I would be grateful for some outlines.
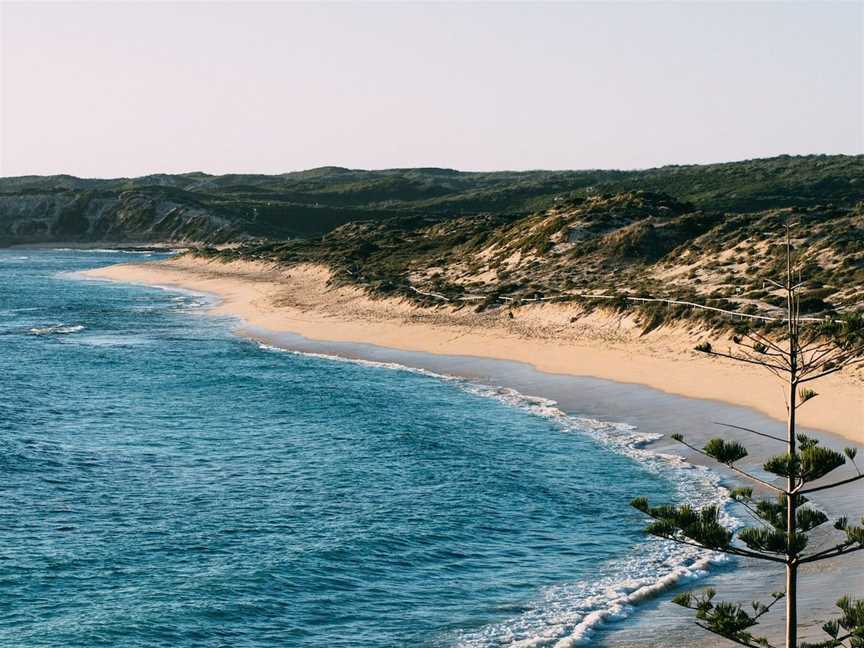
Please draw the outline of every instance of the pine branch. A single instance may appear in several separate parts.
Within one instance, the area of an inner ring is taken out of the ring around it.
[[[673,599],[674,603],[695,611],[697,619],[696,624],[707,631],[740,645],[752,648],[771,648],[771,644],[763,637],[754,637],[748,630],[757,625],[760,618],[769,612],[778,601],[784,598],[783,593],[774,593],[772,603],[765,605],[756,601],[752,603],[754,614],[747,613],[741,605],[723,602],[713,603],[715,592],[709,588],[698,595],[688,592],[680,594]]]
[[[766,282],[774,286],[779,289],[786,290],[789,288],[785,285],[781,284],[777,282],[776,281],[766,277],[763,277],[763,282]]]
[[[707,547],[695,541],[684,540],[675,536],[664,536],[658,536],[659,537],[680,544],[694,547],[709,551],[713,551],[741,557],[746,557],[761,560],[786,564],[786,560],[768,554],[764,554],[733,546],[723,547]]]
[[[789,495],[785,490],[746,472],[730,463],[724,463],[728,468],[738,474],[780,494]],[[712,456],[701,450],[683,440],[682,436],[678,435],[678,438],[672,437],[676,440],[700,455],[707,457],[716,461]]]
[[[815,349],[805,349],[801,351],[802,361],[800,365],[802,373],[806,373],[811,371],[820,366],[823,366],[826,362],[830,362],[830,354],[835,353],[837,349],[834,343],[825,343],[815,347]],[[807,353],[811,353],[809,360],[805,357]],[[824,350],[819,348],[824,346]]]
[[[749,359],[745,357],[732,354],[710,350],[704,352],[710,355],[728,358],[729,359],[759,366],[768,369],[772,369],[781,372],[785,372],[789,371],[785,367],[774,365],[774,364],[758,360]]]
[[[788,351],[766,336],[756,331],[749,331],[743,336],[765,345],[778,353],[785,359],[788,355]]]
[[[713,424],[721,426],[735,429],[749,432],[763,437],[772,439],[783,443],[787,443],[787,439],[758,431],[745,427],[719,422],[714,421]]]
[[[764,336],[758,336],[749,332],[738,336],[733,336],[733,341],[740,347],[744,347],[761,356],[766,356],[780,359],[789,370],[788,356],[788,352],[784,349]],[[749,344],[742,341],[744,339],[750,340]]]
[[[750,515],[754,520],[767,527],[774,527],[771,523],[760,516],[758,511],[750,506],[746,501],[737,498],[736,502],[745,508]]]
[[[776,648],[768,643],[754,643],[746,642],[733,636],[728,635],[715,630],[697,621],[695,624],[699,627],[721,637],[739,645],[749,648]]]
[[[859,474],[853,477],[826,485],[809,488],[798,491],[798,494],[804,495],[805,494],[833,488],[864,479],[864,474]]]
[[[855,543],[847,542],[824,551],[801,558],[797,561],[801,564],[821,561],[827,559],[849,554],[859,551],[864,550],[864,545],[853,546]]]
[[[721,525],[717,519],[718,510],[715,505],[696,510],[689,506],[675,507],[668,506],[650,507],[647,498],[639,497],[630,502],[632,506],[655,521],[644,530],[649,534],[681,544],[697,547],[701,549],[785,564],[785,560],[778,557],[732,545],[734,534]]]
[[[843,361],[840,365],[832,367],[812,376],[801,378],[796,382],[803,383],[820,379],[834,373],[836,373],[844,369],[858,364],[864,361],[864,357],[855,357]]]

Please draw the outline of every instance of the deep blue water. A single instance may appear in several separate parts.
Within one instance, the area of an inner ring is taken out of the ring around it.
[[[142,257],[120,253],[10,250],[0,251],[0,632],[2,646],[309,646],[504,646],[517,639],[583,637],[593,622],[589,614],[625,616],[615,599],[657,580],[686,563],[674,549],[642,537],[640,516],[626,505],[638,493],[660,500],[680,495],[690,477],[673,474],[632,444],[633,430],[565,417],[548,403],[501,390],[414,372],[271,350],[232,335],[232,321],[203,315],[203,297],[151,288],[80,280],[59,274]]]

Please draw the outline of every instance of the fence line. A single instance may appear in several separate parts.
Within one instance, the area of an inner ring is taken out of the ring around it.
[[[497,296],[496,300],[508,303],[516,302],[531,303],[560,300],[569,297],[574,297],[585,299],[625,300],[646,303],[664,303],[711,311],[740,318],[773,322],[786,322],[788,318],[749,314],[682,300],[622,295],[600,295],[588,293],[566,292],[555,296],[531,298],[522,298],[506,296]],[[450,303],[457,301],[482,301],[488,298],[480,295],[465,295],[452,299],[439,293],[421,291],[410,284],[403,285],[415,293],[425,296],[432,297]],[[824,322],[841,323],[843,320],[833,319],[826,317],[800,317],[798,321],[813,322]],[[345,269],[346,273],[355,276],[351,271]]]

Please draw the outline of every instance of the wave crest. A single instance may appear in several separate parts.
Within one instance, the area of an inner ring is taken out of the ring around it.
[[[81,325],[56,324],[43,327],[34,327],[29,329],[29,332],[34,335],[57,335],[77,333],[85,329],[85,326]]]

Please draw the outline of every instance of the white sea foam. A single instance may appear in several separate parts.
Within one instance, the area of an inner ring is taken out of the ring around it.
[[[137,284],[143,285],[149,288],[155,288],[174,294],[170,301],[181,305],[182,309],[191,312],[203,312],[204,309],[215,307],[221,300],[217,295],[213,294],[170,285],[154,284]]]
[[[34,327],[28,330],[30,333],[36,335],[57,335],[77,333],[85,329],[85,326],[81,325],[74,325],[58,324],[41,327]]]
[[[71,252],[78,252],[87,254],[91,253],[104,254],[131,254],[147,256],[151,256],[154,254],[154,250],[139,250],[100,248],[83,248],[79,249],[75,248],[52,248],[52,251]],[[166,249],[165,252],[176,252],[172,249]]]
[[[695,580],[705,575],[710,565],[728,560],[724,555],[666,541],[653,540],[640,546],[639,554],[618,559],[604,566],[603,575],[592,582],[582,582],[546,589],[541,604],[519,617],[460,636],[457,645],[469,648],[484,646],[552,647],[561,648],[590,644],[593,632],[604,623],[627,618],[638,604],[680,583]],[[464,388],[472,393],[493,398],[552,420],[565,429],[587,435],[614,451],[638,461],[646,469],[674,482],[679,499],[698,507],[714,504],[720,506],[723,523],[734,528],[739,522],[724,508],[728,502],[726,490],[719,485],[719,476],[705,467],[696,466],[675,455],[661,453],[643,448],[646,444],[663,436],[639,433],[633,426],[570,416],[560,410],[555,402],[548,399],[525,396],[514,390],[474,384],[466,381]]]
[[[150,345],[154,342],[146,336],[118,334],[116,335],[107,334],[103,335],[86,335],[76,339],[77,344],[94,347],[103,347],[107,348],[118,347],[133,347]]]
[[[592,580],[559,585],[545,589],[533,607],[516,617],[469,632],[458,633],[455,645],[465,648],[488,648],[494,646],[507,646],[511,648],[567,648],[591,644],[593,634],[602,624],[627,618],[639,603],[681,583],[696,580],[706,575],[710,565],[727,561],[726,555],[654,539],[640,545],[638,554],[622,557],[602,566],[601,574]],[[718,475],[706,467],[693,465],[679,456],[657,452],[643,447],[664,435],[641,433],[634,426],[567,415],[553,400],[525,395],[513,389],[483,385],[467,379],[394,363],[348,358],[334,355],[288,350],[260,343],[262,349],[423,375],[451,382],[469,393],[496,400],[550,420],[565,430],[588,436],[613,451],[638,461],[643,468],[674,482],[679,500],[697,507],[712,505],[721,506],[721,519],[726,526],[734,528],[740,525],[727,509],[730,501]]]
[[[156,289],[175,294],[170,300],[179,305],[180,309],[189,312],[201,312],[205,309],[214,307],[220,302],[220,298],[214,294],[192,290],[171,285],[140,283],[124,281],[123,284],[143,287],[150,289]],[[116,280],[90,276],[84,273],[88,271],[63,271],[53,275],[57,278],[105,284],[116,284]],[[156,306],[155,310],[160,309]]]

